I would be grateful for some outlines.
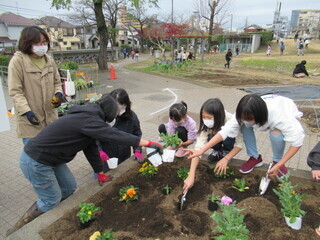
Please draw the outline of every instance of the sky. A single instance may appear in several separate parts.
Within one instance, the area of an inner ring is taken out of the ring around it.
[[[277,6],[277,0],[219,0],[229,2],[228,10],[229,14],[226,18],[226,22],[225,27],[228,28],[231,24],[231,14],[232,16],[232,26],[239,28],[243,27],[247,21],[248,25],[255,24],[263,26],[272,23],[274,12]],[[67,9],[58,11],[51,7],[51,0],[0,0],[0,14],[4,12],[8,11],[30,18],[38,18],[51,15],[63,18],[64,15],[68,13]],[[187,17],[196,11],[195,2],[200,0],[159,0],[158,1],[160,9],[148,9],[148,14],[158,14],[159,16],[164,15],[169,16],[171,13],[172,1],[173,1],[174,15]],[[287,16],[290,20],[292,10],[301,9],[320,9],[320,0],[281,0],[282,5],[281,14]]]

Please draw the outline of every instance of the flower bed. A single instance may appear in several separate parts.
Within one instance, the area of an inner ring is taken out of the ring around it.
[[[319,184],[308,180],[291,177],[290,180],[294,183],[302,183],[295,191],[309,195],[303,200],[301,208],[307,212],[303,219],[302,229],[298,231],[290,228],[285,223],[278,198],[271,188],[277,188],[277,182],[271,181],[269,188],[264,196],[259,196],[258,191],[260,178],[265,174],[256,170],[248,175],[242,175],[235,169],[235,175],[225,178],[218,178],[213,175],[209,167],[204,163],[200,163],[197,172],[197,180],[194,186],[187,194],[184,210],[180,211],[179,203],[182,193],[183,182],[177,175],[177,170],[183,167],[189,167],[190,161],[183,159],[169,163],[165,163],[159,166],[157,175],[150,177],[142,176],[139,172],[141,164],[136,163],[133,168],[96,194],[85,201],[90,202],[101,208],[96,214],[93,222],[88,228],[80,229],[76,215],[79,208],[73,209],[65,213],[63,217],[39,233],[43,239],[86,240],[96,231],[104,232],[107,228],[115,232],[114,237],[119,240],[152,240],[156,239],[167,240],[179,239],[208,240],[220,234],[211,231],[216,227],[215,221],[210,217],[213,213],[208,210],[208,197],[213,193],[222,196],[227,195],[236,201],[236,207],[244,210],[239,213],[244,215],[244,223],[250,232],[249,239],[257,240],[266,239],[274,240],[291,239],[296,240],[317,239],[314,229],[318,227],[320,223],[319,206],[320,188]],[[139,189],[139,198],[135,201],[119,201],[119,190],[124,186],[133,186]],[[241,193],[233,188],[235,178],[241,179],[242,177],[246,179],[246,185],[250,188]],[[162,194],[162,189],[167,183],[172,187],[171,194],[167,195]]]

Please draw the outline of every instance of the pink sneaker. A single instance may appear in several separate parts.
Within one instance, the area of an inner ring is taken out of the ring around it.
[[[186,152],[186,150],[185,152],[181,146],[176,152],[175,155],[177,157],[183,157],[183,156]]]
[[[255,158],[251,156],[247,161],[242,164],[239,170],[241,173],[245,174],[249,173],[256,167],[261,167],[263,164],[262,159],[260,154],[258,158]]]
[[[281,178],[288,173],[288,170],[286,166],[284,165],[282,165],[279,170],[278,175],[279,178]],[[274,161],[273,162],[274,165],[278,163]]]

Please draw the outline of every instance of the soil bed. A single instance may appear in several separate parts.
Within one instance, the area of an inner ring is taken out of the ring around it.
[[[157,238],[168,240],[179,239],[198,240],[208,240],[219,234],[211,232],[216,223],[209,217],[213,214],[207,209],[207,197],[213,192],[219,195],[227,195],[236,200],[238,209],[246,209],[241,213],[245,215],[245,223],[250,232],[250,239],[259,240],[263,239],[272,240],[294,239],[298,240],[317,240],[314,230],[320,223],[319,198],[320,188],[318,183],[303,179],[291,177],[293,183],[302,183],[296,191],[309,195],[303,202],[302,207],[307,213],[303,219],[303,225],[300,231],[293,230],[287,226],[281,213],[278,199],[271,189],[278,186],[275,181],[271,181],[268,191],[263,197],[257,194],[260,179],[265,173],[255,170],[247,175],[242,175],[235,169],[236,175],[226,179],[221,179],[214,177],[208,165],[204,162],[200,163],[197,172],[197,180],[193,188],[188,193],[186,197],[185,210],[179,211],[179,203],[182,191],[182,181],[177,176],[177,170],[182,167],[189,167],[190,161],[185,159],[180,159],[170,163],[165,163],[159,166],[158,176],[148,178],[140,176],[138,172],[140,164],[136,163],[133,168],[91,197],[85,202],[92,202],[101,208],[90,227],[80,230],[76,216],[78,208],[73,209],[65,213],[64,216],[40,233],[43,239],[86,240],[96,231],[104,232],[105,229],[112,228],[118,240],[135,240],[144,239],[153,240]],[[126,185],[133,185],[139,188],[139,201],[125,203],[119,201],[119,189]],[[233,184],[234,178],[241,178],[245,178],[250,189],[242,193],[229,187]],[[170,195],[163,195],[161,189],[167,184],[173,188]]]

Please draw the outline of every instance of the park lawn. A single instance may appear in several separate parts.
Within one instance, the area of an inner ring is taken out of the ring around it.
[[[305,56],[296,56],[296,43],[290,38],[285,41],[286,48],[283,56],[280,56],[280,52],[279,47],[274,42],[271,44],[272,48],[271,57],[267,57],[265,51],[266,46],[262,46],[255,54],[246,53],[242,53],[238,56],[234,56],[231,63],[230,69],[224,69],[225,57],[225,53],[209,54],[205,54],[204,61],[201,61],[201,56],[197,55],[197,60],[190,61],[187,65],[181,64],[175,64],[172,66],[163,66],[167,64],[155,64],[155,58],[150,58],[147,60],[132,64],[127,66],[128,69],[149,73],[156,74],[178,78],[182,80],[194,82],[207,86],[223,85],[230,86],[253,85],[260,85],[305,84],[311,83],[314,84],[320,84],[320,77],[312,75],[320,72],[320,67],[319,63],[320,57],[320,40],[313,40],[310,44],[309,49],[305,49]],[[307,61],[307,69],[310,74],[310,78],[298,79],[292,78],[292,73],[294,66],[303,60]],[[168,53],[168,58],[162,61],[170,61]]]

